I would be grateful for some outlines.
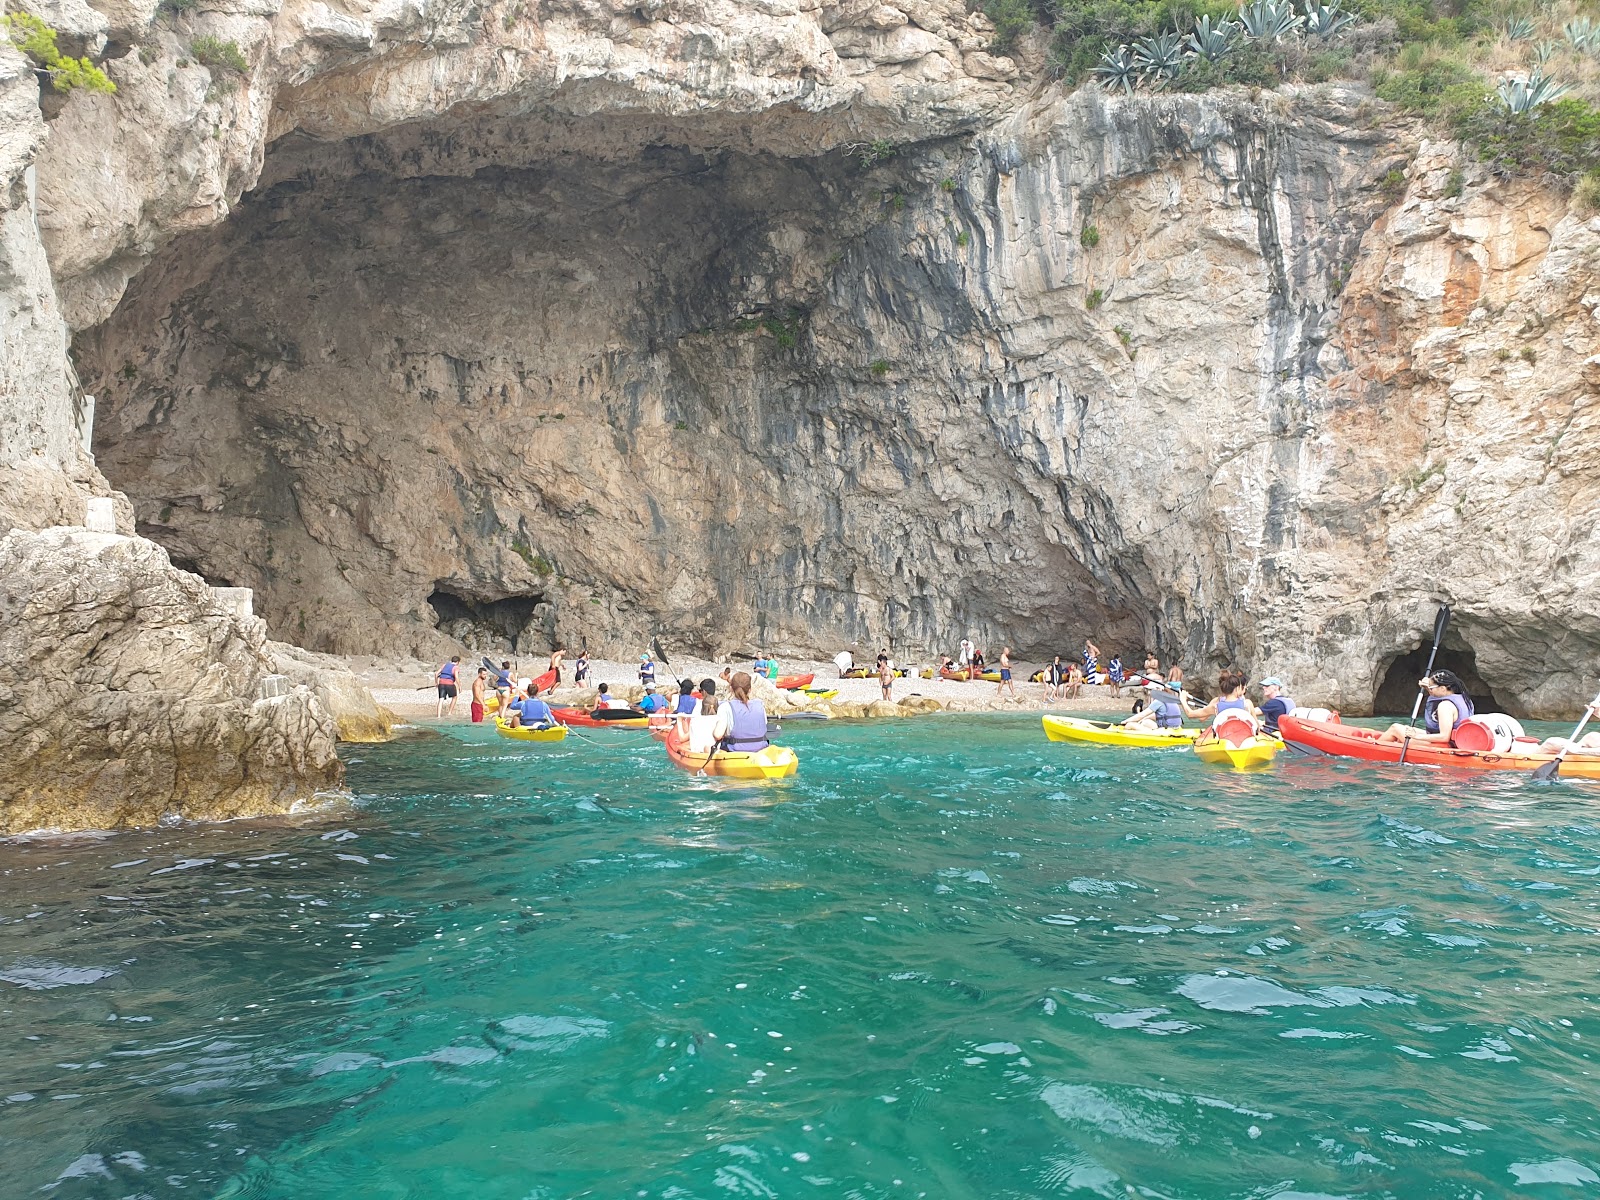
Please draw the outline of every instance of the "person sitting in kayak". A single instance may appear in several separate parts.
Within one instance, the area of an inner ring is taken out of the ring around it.
[[[665,698],[657,693],[654,684],[647,684],[644,690],[644,695],[637,707],[640,711],[650,714],[665,710],[667,703]]]
[[[1283,682],[1275,676],[1269,676],[1261,682],[1263,701],[1260,708],[1265,732],[1276,735],[1280,732],[1278,722],[1281,717],[1292,714],[1296,703],[1286,694]]]
[[[598,692],[593,709],[595,712],[616,708],[618,709],[628,707],[626,703],[612,696],[609,692],[609,687],[607,683],[599,683]]]
[[[691,753],[709,757],[714,754],[719,742],[727,733],[728,714],[720,711],[716,697],[716,681],[707,677],[700,682],[701,697],[698,712],[687,719],[688,729],[688,748]]]
[[[1179,696],[1152,683],[1147,686],[1150,698],[1148,703],[1120,723],[1125,727],[1135,729],[1179,729],[1183,727],[1184,712]]]
[[[1258,722],[1259,712],[1245,694],[1247,679],[1244,673],[1234,668],[1225,668],[1218,675],[1218,696],[1201,708],[1191,705],[1188,693],[1180,691],[1179,702],[1184,716],[1192,720],[1208,720],[1213,727],[1223,715],[1230,712],[1240,712],[1254,724]]]
[[[1474,715],[1474,705],[1465,692],[1465,684],[1453,671],[1440,669],[1418,681],[1427,698],[1424,707],[1424,733],[1407,724],[1396,723],[1378,737],[1378,741],[1391,744],[1409,741],[1453,745],[1454,728],[1462,721]]]
[[[722,748],[736,752],[751,753],[764,749],[770,744],[766,738],[767,716],[763,703],[751,698],[752,678],[744,671],[733,675],[730,684],[732,695],[727,704],[727,730],[721,739]]]
[[[536,697],[525,696],[508,706],[505,714],[507,726],[514,729],[521,727],[541,729],[551,728],[556,722],[553,712],[545,701]]]
[[[1577,755],[1581,756],[1600,755],[1600,732],[1589,732],[1577,741],[1558,736],[1545,739],[1539,746],[1537,752],[1553,754],[1558,753],[1565,749],[1569,756]],[[1595,705],[1590,708],[1591,717],[1600,718],[1600,705]]]

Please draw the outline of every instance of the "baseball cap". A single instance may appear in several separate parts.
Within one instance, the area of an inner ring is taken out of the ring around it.
[[[1261,686],[1265,687],[1270,686],[1280,688],[1284,687],[1282,680],[1275,676],[1269,676],[1261,681]]]

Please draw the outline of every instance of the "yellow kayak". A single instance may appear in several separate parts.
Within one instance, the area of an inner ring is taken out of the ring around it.
[[[1216,736],[1209,736],[1195,740],[1192,748],[1201,761],[1211,764],[1229,766],[1237,770],[1270,765],[1276,755],[1286,745],[1280,738],[1257,733],[1237,744]]]
[[[1132,729],[1118,724],[1051,715],[1044,715],[1041,722],[1050,741],[1076,742],[1125,747],[1158,748],[1190,745],[1203,732],[1200,728],[1181,729]]]
[[[678,766],[690,771],[747,780],[778,779],[794,774],[798,768],[798,759],[793,750],[775,744],[754,752],[717,750],[708,755],[689,752],[686,742],[675,729],[668,732],[664,742],[669,757]]]
[[[825,701],[835,698],[839,693],[839,688],[809,687],[801,690],[808,699]]]
[[[514,740],[530,742],[560,742],[567,736],[568,730],[565,726],[556,725],[546,729],[527,727],[519,727],[513,728],[506,724],[503,719],[495,718],[496,729],[500,736]]]

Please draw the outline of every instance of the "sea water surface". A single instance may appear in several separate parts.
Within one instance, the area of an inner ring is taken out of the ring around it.
[[[0,1196],[87,1197],[673,1198],[1472,1197],[1600,1195],[1595,1049],[1600,1046],[1600,786],[1283,759],[1272,771],[1244,776],[1201,766],[1186,752],[1104,750],[1046,743],[1036,718],[940,717],[893,723],[792,723],[783,733],[804,760],[796,779],[766,786],[690,778],[645,735],[603,730],[550,747],[513,745],[478,727],[350,752],[354,809],[310,823],[239,823],[0,846]]]

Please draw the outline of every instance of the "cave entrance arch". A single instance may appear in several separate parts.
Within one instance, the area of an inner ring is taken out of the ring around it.
[[[543,595],[523,595],[506,597],[496,600],[481,600],[441,587],[429,595],[428,602],[437,616],[436,627],[447,636],[480,651],[507,651],[519,654],[549,649],[546,635],[539,622],[537,609],[544,601]]]
[[[1376,715],[1408,717],[1418,692],[1417,682],[1427,668],[1431,641],[1394,658],[1383,673],[1375,693],[1372,712]],[[1447,634],[1434,661],[1434,670],[1453,670],[1463,681],[1477,711],[1509,712],[1479,673],[1475,649],[1452,629]]]

